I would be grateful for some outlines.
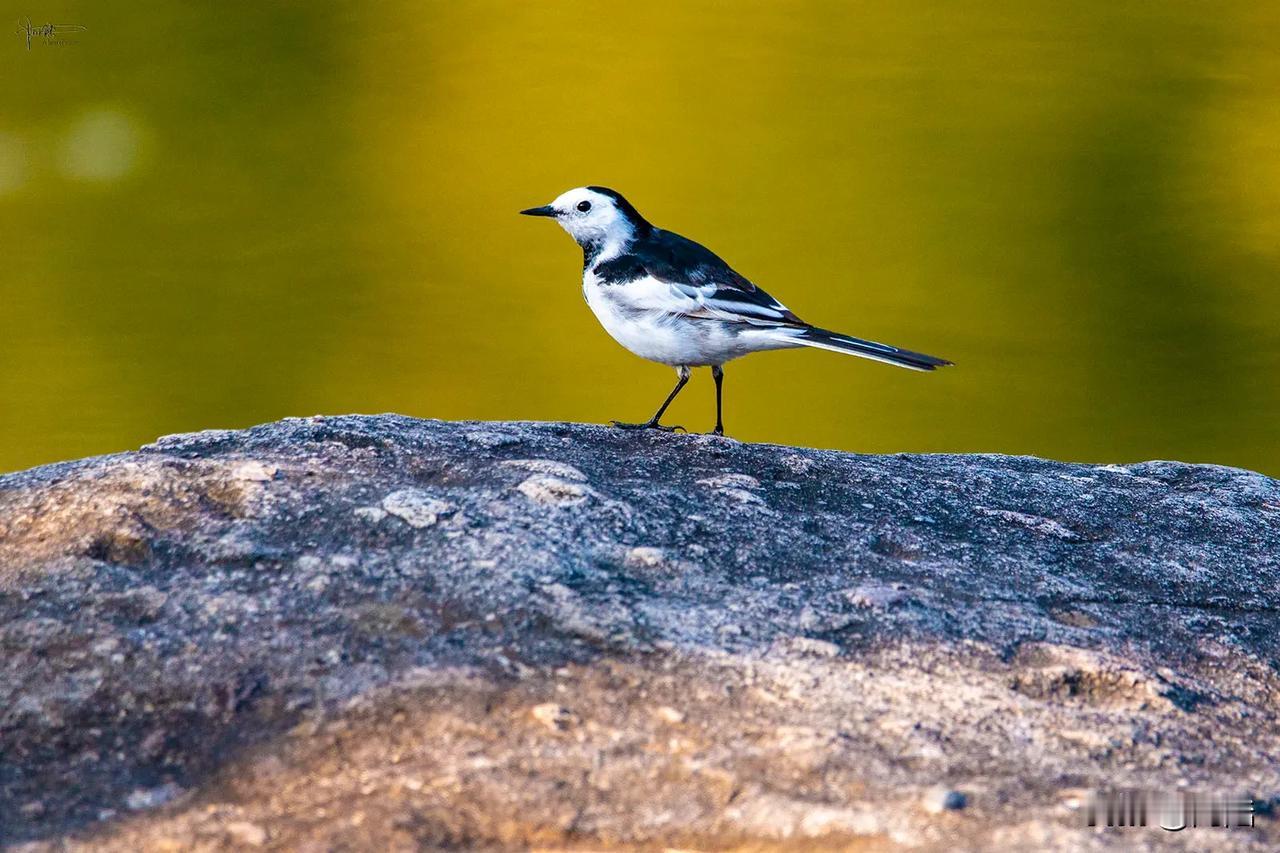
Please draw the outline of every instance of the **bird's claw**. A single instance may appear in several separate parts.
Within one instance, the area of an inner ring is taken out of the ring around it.
[[[636,430],[641,429],[655,429],[662,432],[671,433],[678,431],[688,432],[683,426],[677,425],[663,425],[655,420],[641,423],[630,423],[614,420],[610,423],[616,428]]]

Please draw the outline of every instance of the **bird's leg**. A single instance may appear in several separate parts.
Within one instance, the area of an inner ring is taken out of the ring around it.
[[[681,426],[665,426],[658,423],[668,407],[688,381],[692,370],[686,366],[682,366],[677,369],[679,379],[674,388],[651,419],[642,423],[626,423],[615,420],[611,422],[613,426],[625,429],[657,429],[664,432],[672,432],[685,429]]]
[[[713,365],[711,368],[712,375],[715,382],[716,392],[716,402],[717,418],[715,427],[712,433],[713,435],[724,436],[724,430],[722,418],[722,387],[724,372],[722,365]]]

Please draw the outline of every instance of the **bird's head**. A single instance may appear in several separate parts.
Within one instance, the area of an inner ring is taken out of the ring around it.
[[[607,255],[622,249],[636,237],[646,233],[651,227],[627,200],[612,190],[595,185],[568,190],[549,204],[521,211],[523,215],[552,217],[591,255],[603,253]]]

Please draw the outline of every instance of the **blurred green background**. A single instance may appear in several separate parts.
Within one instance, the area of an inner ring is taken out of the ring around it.
[[[1228,463],[1280,475],[1275,429],[1280,403],[1280,6],[1254,2],[799,2],[795,3],[379,2],[334,4],[43,3],[11,10],[0,48],[0,223],[0,470],[133,447],[167,432],[249,425],[289,415],[391,411],[436,418],[638,420],[648,416],[673,382],[671,370],[636,359],[605,336],[580,297],[580,250],[555,226],[515,214],[581,183],[620,189],[655,223],[701,240],[812,323],[952,358],[959,367],[929,376],[818,351],[772,352],[729,365],[726,424],[736,438],[872,451],[994,451],[1107,462],[1162,458]],[[713,385],[701,370],[670,418],[700,431],[713,425]],[[71,45],[25,44],[16,21],[85,25]]]

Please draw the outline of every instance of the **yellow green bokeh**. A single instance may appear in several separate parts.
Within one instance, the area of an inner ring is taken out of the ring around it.
[[[810,322],[952,358],[958,367],[928,376],[817,351],[770,353],[730,364],[726,381],[728,431],[738,438],[866,451],[995,451],[1104,462],[1164,458],[1236,464],[1280,475],[1275,429],[1280,404],[1280,6],[1254,2],[925,3],[457,2],[59,4],[30,15],[88,28],[67,45],[26,44],[16,30],[0,41],[0,228],[0,471],[137,446],[162,433],[247,425],[294,414],[396,411],[421,417],[597,420],[645,418],[671,386],[673,373],[625,353],[598,327],[579,294],[580,252],[558,228],[515,213],[587,182],[620,189],[654,222],[704,242]],[[703,370],[673,408],[672,421],[705,430],[713,424],[713,389]]]

